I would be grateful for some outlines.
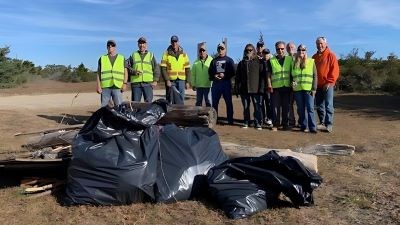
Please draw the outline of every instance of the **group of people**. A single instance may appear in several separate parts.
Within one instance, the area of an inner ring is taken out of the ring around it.
[[[226,47],[224,42],[217,44],[217,54],[215,58],[207,54],[206,43],[201,43],[198,47],[198,57],[191,67],[188,55],[184,52],[179,43],[179,38],[174,34],[170,40],[170,44],[162,56],[161,62],[158,67],[154,54],[147,50],[147,40],[143,37],[138,38],[138,49],[127,59],[116,53],[116,42],[112,40],[107,41],[107,54],[100,57],[98,64],[97,92],[101,95],[101,106],[107,105],[111,99],[117,105],[122,103],[122,92],[126,90],[126,85],[130,82],[132,91],[132,101],[140,101],[143,94],[144,102],[152,102],[153,96],[153,89],[157,84],[161,75],[164,79],[166,90],[166,100],[173,104],[178,103],[173,95],[175,91],[181,98],[180,104],[184,102],[185,90],[191,87],[196,91],[196,106],[201,106],[204,100],[205,106],[211,106],[218,112],[219,100],[223,97],[225,101],[228,125],[234,123],[233,116],[232,91],[236,96],[240,96],[243,108],[243,128],[247,128],[252,125],[259,130],[265,125],[274,131],[280,129],[287,130],[296,125],[304,132],[317,133],[317,129],[324,129],[329,132],[333,132],[333,95],[335,83],[339,75],[339,68],[336,56],[327,46],[327,41],[325,37],[317,37],[316,42],[317,52],[310,58],[307,54],[307,48],[303,43],[297,46],[292,42],[287,44],[281,40],[275,43],[276,54],[272,55],[268,49],[264,47],[263,41],[259,41],[256,46],[250,43],[245,46],[242,58],[235,69],[235,63],[226,53]],[[314,103],[316,104],[319,123],[317,126],[314,116]],[[253,107],[253,121],[250,117],[250,101]],[[298,108],[295,114],[294,110],[294,102]],[[234,78],[234,84],[232,88],[232,78]],[[294,120],[297,113],[298,121]]]

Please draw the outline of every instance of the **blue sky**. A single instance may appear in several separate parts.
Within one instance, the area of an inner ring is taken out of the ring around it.
[[[0,2],[0,47],[10,46],[11,50],[9,57],[30,60],[36,65],[59,64],[76,66],[83,62],[89,69],[96,69],[98,57],[106,52],[105,43],[109,38],[117,41],[118,52],[128,57],[137,47],[137,40],[141,35],[147,38],[150,51],[154,52],[156,59],[160,61],[162,52],[168,47],[171,35],[179,35],[181,45],[188,54],[192,63],[196,59],[197,42],[207,41],[209,53],[215,52],[216,46],[224,37],[228,38],[228,55],[236,61],[241,58],[244,46],[248,43],[257,43],[261,31],[268,48],[274,53],[274,43],[280,40],[306,44],[310,55],[315,52],[315,39],[319,36],[327,37],[329,46],[339,57],[348,53],[354,48],[358,48],[361,56],[366,51],[374,50],[376,58],[385,57],[390,53],[400,54],[400,0],[331,0],[319,1],[315,0],[303,1],[241,0],[221,1],[213,0],[191,1],[107,0],[38,0],[32,1],[13,0]]]

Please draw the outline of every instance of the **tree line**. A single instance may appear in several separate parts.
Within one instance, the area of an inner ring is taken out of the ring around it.
[[[340,75],[336,87],[339,91],[352,92],[373,93],[384,92],[396,95],[400,95],[400,60],[394,53],[390,53],[386,58],[374,58],[375,51],[366,51],[363,56],[359,56],[359,49],[354,49],[345,56],[341,56],[339,60],[340,70]],[[8,88],[17,86],[27,82],[33,78],[38,76],[44,78],[52,79],[64,82],[86,82],[96,80],[96,72],[90,70],[82,63],[76,67],[61,65],[47,65],[43,68],[40,66],[36,66],[33,62],[26,60],[7,58],[11,48],[7,47],[0,48],[0,88]]]
[[[394,53],[390,53],[386,59],[380,58],[373,58],[375,51],[368,51],[361,57],[358,49],[354,49],[345,56],[341,56],[339,60],[340,70],[340,76],[337,83],[337,88],[340,90],[350,92],[357,92],[370,93],[385,92],[396,95],[400,95],[400,61]]]
[[[87,68],[82,63],[76,67],[67,66],[63,65],[46,65],[45,67],[37,66],[32,62],[27,60],[17,59],[8,57],[9,51],[10,53],[10,49],[7,45],[6,47],[0,48],[0,88],[11,88],[20,85],[38,77],[51,79],[60,81],[65,82],[85,82],[92,81],[96,80],[96,73],[91,71]]]

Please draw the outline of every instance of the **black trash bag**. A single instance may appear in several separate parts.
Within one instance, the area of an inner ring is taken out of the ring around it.
[[[314,204],[313,200],[312,191],[322,183],[322,179],[319,174],[307,168],[297,159],[290,156],[282,157],[278,155],[276,151],[271,151],[266,154],[259,157],[243,157],[230,160],[230,163],[239,164],[247,168],[247,170],[254,171],[253,167],[263,169],[273,177],[267,178],[275,182],[270,182],[269,187],[270,189],[274,189],[283,193],[288,197],[295,206],[305,206]],[[252,174],[254,181],[259,181],[258,174]]]
[[[145,110],[132,110],[122,107],[112,109],[108,107],[104,107],[95,112],[87,122],[75,139],[72,147],[73,155],[68,171],[68,181],[66,189],[66,204],[72,204],[118,205],[146,201],[150,199],[154,199],[154,184],[156,181],[156,173],[158,149],[158,139],[159,132],[157,126],[150,126],[165,114],[166,104],[156,102]],[[144,116],[142,115],[148,115],[151,119]],[[141,130],[145,127],[149,127],[144,130]]]
[[[173,124],[170,124],[163,127],[160,132],[159,165],[157,169],[157,180],[155,192],[156,201],[166,203],[189,199],[193,197],[192,188],[197,190],[206,189],[208,183],[200,182],[195,182],[197,186],[193,187],[195,177],[198,178],[202,175],[206,175],[209,169],[226,161],[228,158],[222,150],[218,136],[212,129],[203,127],[198,127],[180,128]]]
[[[226,216],[232,219],[237,219],[244,218],[257,212],[267,209],[267,207],[270,203],[279,193],[273,192],[255,183],[253,183],[244,177],[244,171],[243,171],[232,164],[225,163],[211,169],[208,174],[208,189],[211,200],[216,202],[223,210],[225,212]]]
[[[322,183],[322,178],[316,173],[307,169],[300,161],[292,157],[281,157],[273,150],[268,153],[259,157],[243,157],[230,160],[221,165],[210,170],[208,174],[209,190],[211,195],[223,209],[228,217],[233,218],[242,218],[267,208],[268,203],[274,203],[281,192],[289,198],[294,206],[305,206],[313,204],[313,200],[312,191]],[[254,193],[260,193],[265,192],[266,204],[260,202],[259,196]],[[225,191],[227,185],[231,186],[231,191]],[[260,189],[255,191],[254,187],[258,187]],[[238,185],[237,192],[235,190],[236,185]],[[249,185],[243,185],[248,181]]]
[[[168,102],[164,99],[159,99],[150,104],[143,104],[138,107],[131,106],[129,103],[124,103],[113,108],[106,106],[101,108],[94,113],[88,120],[79,132],[82,134],[90,132],[95,129],[101,119],[103,124],[107,127],[110,127],[116,130],[121,130],[125,129],[132,130],[142,130],[154,124],[159,120],[166,114],[167,110]]]

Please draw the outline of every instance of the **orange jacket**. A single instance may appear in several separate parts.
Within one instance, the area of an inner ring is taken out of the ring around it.
[[[330,84],[334,86],[339,76],[339,68],[338,61],[334,53],[330,51],[331,50],[327,47],[322,53],[318,53],[314,54],[312,58],[315,60],[315,64],[317,69],[318,78],[318,82],[317,86],[318,88],[322,88],[325,84]]]

